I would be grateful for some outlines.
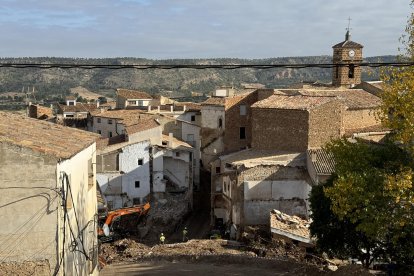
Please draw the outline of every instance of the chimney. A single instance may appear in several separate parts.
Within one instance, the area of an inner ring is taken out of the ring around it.
[[[169,148],[173,148],[173,133],[169,133],[168,141],[167,145]]]
[[[148,105],[147,107],[147,111],[150,112],[151,110],[151,105]]]
[[[96,107],[99,108],[100,104],[100,102],[98,98],[96,101]]]
[[[171,105],[170,108],[170,112],[173,113],[174,109],[173,105]]]
[[[183,106],[183,111],[186,111],[186,105]]]

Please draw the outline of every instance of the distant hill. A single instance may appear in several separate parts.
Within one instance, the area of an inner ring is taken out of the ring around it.
[[[204,94],[211,92],[218,86],[229,85],[240,88],[242,84],[250,84],[254,85],[261,84],[269,88],[280,88],[296,82],[317,80],[323,82],[330,82],[332,70],[317,68],[291,69],[280,68],[276,69],[253,69],[249,68],[232,70],[218,69],[174,69],[170,70],[150,69],[145,70],[127,69],[116,70],[106,69],[95,69],[91,70],[79,69],[42,69],[28,68],[24,69],[0,68],[0,96],[6,92],[20,92],[25,91],[35,89],[37,99],[43,99],[60,98],[68,94],[71,88],[75,88],[80,86],[104,96],[112,97],[116,88],[123,88],[143,90],[153,94],[163,94],[171,96],[191,96],[191,92],[196,92]],[[153,60],[137,58],[78,59],[41,57],[37,58],[0,58],[0,62],[5,63],[11,62],[16,63],[53,63],[76,64],[210,64],[240,64],[244,65],[253,64],[293,64],[332,63],[332,56],[310,56],[308,57],[291,57],[259,59],[188,59]],[[373,80],[378,79],[378,69],[363,68],[363,80]],[[365,58],[366,62],[388,62],[397,60],[395,56],[382,56]]]

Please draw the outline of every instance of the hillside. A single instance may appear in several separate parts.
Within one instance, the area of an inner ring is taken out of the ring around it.
[[[331,69],[310,68],[298,69],[254,69],[248,68],[231,70],[221,69],[174,69],[170,70],[152,69],[143,70],[129,69],[112,70],[108,69],[42,69],[28,68],[22,69],[0,68],[0,94],[8,92],[20,92],[35,88],[37,99],[58,98],[68,94],[71,88],[82,87],[99,94],[111,97],[116,88],[140,89],[153,94],[157,93],[168,94],[168,91],[174,91],[173,96],[189,96],[191,92],[209,93],[217,87],[223,85],[232,85],[239,89],[242,83],[262,84],[269,88],[283,87],[292,83],[302,81],[317,80],[328,83],[331,79]],[[332,57],[328,56],[313,56],[311,57],[294,57],[259,59],[252,60],[242,59],[187,59],[153,60],[133,58],[83,59],[61,58],[1,58],[0,63],[53,63],[76,64],[210,64],[240,64],[244,65],[253,64],[295,64],[318,63],[331,63]],[[378,79],[378,70],[363,68],[363,80]],[[395,61],[395,56],[368,57],[364,61],[368,62],[389,61]]]

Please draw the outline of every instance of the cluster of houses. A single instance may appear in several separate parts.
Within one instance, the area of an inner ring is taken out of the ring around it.
[[[254,88],[237,91],[231,87],[220,87],[203,103],[179,102],[163,97],[155,98],[145,92],[123,89],[117,89],[116,102],[87,104],[77,102],[75,98],[67,98],[66,104],[57,104],[54,111],[38,105],[29,105],[28,118],[0,112],[0,180],[2,192],[0,203],[3,226],[0,231],[0,262],[48,259],[51,273],[76,272],[83,274],[97,274],[97,194],[101,194],[108,209],[117,209],[163,198],[167,192],[184,193],[191,209],[195,191],[203,191],[209,187],[211,226],[220,225],[228,229],[232,238],[239,238],[245,226],[270,224],[272,209],[287,215],[308,218],[310,210],[308,199],[312,187],[327,179],[334,169],[332,157],[322,149],[327,142],[340,137],[361,137],[378,141],[386,134],[375,115],[381,102],[378,96],[382,89],[380,82],[362,82],[358,63],[362,62],[362,45],[351,41],[349,31],[344,41],[334,46],[334,64],[332,84],[312,83],[301,83],[285,89]],[[212,175],[208,181],[200,177],[202,171]]]

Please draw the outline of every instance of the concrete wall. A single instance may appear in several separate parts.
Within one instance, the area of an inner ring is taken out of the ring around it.
[[[187,111],[182,114],[181,114],[176,118],[180,120],[181,120],[201,126],[201,117],[202,117],[200,112],[192,111]],[[195,117],[195,121],[192,121],[191,119],[193,115]]]
[[[4,143],[0,143],[0,184],[1,188],[0,205],[0,216],[2,223],[0,230],[0,260],[6,262],[15,262],[48,260],[52,273],[56,269],[58,246],[57,240],[59,233],[58,222],[60,197],[54,189],[58,188],[56,177],[56,167],[57,161],[54,157],[44,156],[26,149],[17,147]]]
[[[94,165],[96,162],[96,145],[93,144],[73,157],[58,164],[57,171],[56,181],[60,181],[65,187],[70,186],[73,195],[71,207],[68,211],[67,223],[65,232],[66,236],[65,245],[65,270],[67,275],[84,275],[90,273],[98,274],[97,266],[93,268],[92,263],[97,264],[98,241],[97,240],[97,207],[96,184],[96,169]],[[69,223],[71,225],[76,237],[82,236],[83,244],[77,239],[78,244],[76,250],[72,252],[70,249],[74,241],[70,233]],[[77,250],[85,251],[95,262],[87,261],[85,256]],[[70,179],[68,184],[62,177],[66,173]],[[58,227],[64,227],[61,220]]]
[[[182,140],[186,141],[188,143],[193,146],[193,156],[194,178],[194,183],[197,188],[199,187],[200,183],[200,166],[201,152],[200,147],[201,149],[201,144],[200,127],[196,125],[186,123],[182,122]],[[193,135],[193,141],[189,140],[189,135]]]
[[[166,185],[166,181],[162,178],[164,178],[164,164],[163,160],[164,150],[160,149],[159,149],[155,148],[153,148],[153,192],[156,193],[161,193],[165,192]]]
[[[305,151],[307,149],[308,141],[308,131],[309,113],[305,110],[288,110],[278,109],[256,108],[252,108],[252,134],[252,147],[256,149],[277,150],[295,152]]]

